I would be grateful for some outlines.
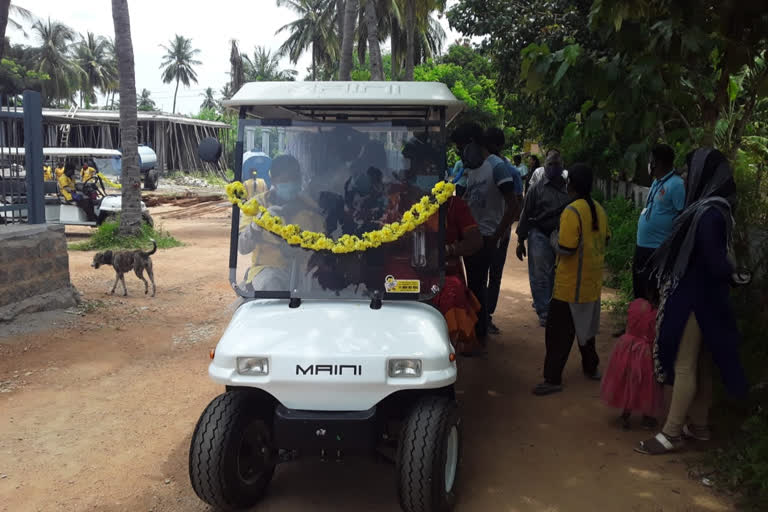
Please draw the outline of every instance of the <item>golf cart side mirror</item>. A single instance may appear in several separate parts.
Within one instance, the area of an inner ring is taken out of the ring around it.
[[[207,137],[200,142],[198,148],[198,154],[201,160],[205,162],[212,163],[218,162],[222,154],[222,145],[215,137]]]

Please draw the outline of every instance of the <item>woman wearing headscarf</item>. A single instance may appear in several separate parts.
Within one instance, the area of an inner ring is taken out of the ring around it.
[[[739,334],[735,317],[729,301],[730,285],[747,283],[748,275],[734,275],[734,269],[729,257],[733,229],[732,202],[736,189],[732,170],[724,155],[717,150],[707,148],[697,150],[688,156],[688,176],[686,186],[686,208],[678,218],[670,235],[651,257],[650,266],[658,277],[662,298],[657,319],[657,337],[653,352],[657,379],[661,382],[674,385],[669,415],[661,432],[635,448],[638,452],[655,455],[671,452],[681,447],[684,435],[699,440],[709,440],[708,414],[712,398],[712,364],[717,365],[727,390],[736,397],[746,394],[748,387],[738,352]]]

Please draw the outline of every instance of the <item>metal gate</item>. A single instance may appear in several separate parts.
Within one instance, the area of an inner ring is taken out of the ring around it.
[[[18,105],[18,96],[2,97],[0,108],[0,224],[22,223],[37,224],[45,223],[45,203],[44,192],[42,106],[40,93],[26,90],[23,94],[22,109]]]

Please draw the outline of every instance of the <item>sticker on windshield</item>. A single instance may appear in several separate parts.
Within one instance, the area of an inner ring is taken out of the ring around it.
[[[385,279],[385,289],[387,293],[407,293],[416,294],[420,293],[420,280],[399,280],[389,274]]]

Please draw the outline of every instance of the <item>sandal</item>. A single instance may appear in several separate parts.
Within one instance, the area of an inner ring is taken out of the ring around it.
[[[641,443],[633,449],[639,453],[649,455],[661,455],[674,452],[682,448],[683,444],[682,436],[678,437],[672,437],[660,432],[654,437]]]
[[[683,428],[683,436],[686,438],[705,442],[711,440],[711,434],[709,428],[705,426],[698,426],[691,424],[686,424]]]

